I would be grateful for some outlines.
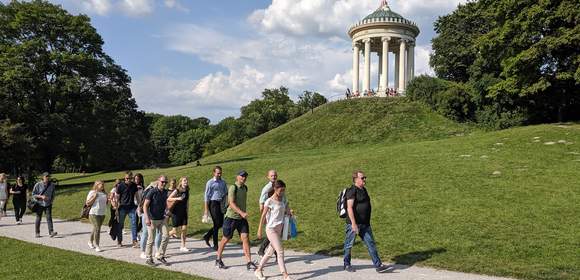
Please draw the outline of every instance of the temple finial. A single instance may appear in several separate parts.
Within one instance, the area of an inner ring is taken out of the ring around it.
[[[389,8],[387,0],[381,0],[381,3],[379,9],[386,10],[390,10],[390,6]]]

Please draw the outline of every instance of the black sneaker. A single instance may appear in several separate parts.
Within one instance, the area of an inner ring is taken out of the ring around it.
[[[40,238],[42,236],[38,233],[36,233],[35,236],[36,238]]]
[[[154,266],[155,264],[153,260],[153,258],[149,258],[146,260],[146,264],[150,266]]]
[[[222,260],[220,259],[216,259],[215,263],[216,267],[218,267],[220,269],[225,269],[226,267]]]
[[[211,248],[212,247],[209,241],[209,237],[204,236],[203,238],[205,242],[206,245]]]
[[[345,265],[344,268],[345,271],[350,272],[355,272],[354,266],[353,268],[351,265]]]
[[[158,261],[167,266],[169,265],[169,264],[165,258],[166,257],[164,257],[157,258]]]
[[[384,273],[388,271],[389,269],[390,271],[390,267],[385,265],[380,265],[380,266],[376,268],[376,272],[379,273]]]
[[[256,264],[253,262],[248,262],[246,266],[248,271],[251,271],[249,270],[255,271],[257,268]]]
[[[59,233],[55,232],[52,232],[52,234],[51,232],[49,236],[52,238],[54,237]]]

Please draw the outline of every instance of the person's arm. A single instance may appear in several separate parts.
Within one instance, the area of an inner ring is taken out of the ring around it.
[[[211,184],[211,180],[209,180],[206,184],[206,186],[204,196],[204,215],[207,216],[209,211],[209,207],[210,195],[211,195],[210,190]]]
[[[168,201],[179,201],[183,200],[181,196],[177,196],[178,191],[176,190],[174,190],[169,196],[167,200]]]
[[[231,208],[243,218],[243,219],[247,219],[248,215],[247,213],[243,211],[236,205],[235,200],[235,190],[236,186],[234,185],[232,185],[228,191],[228,195],[229,207]]]
[[[262,232],[263,224],[265,224],[265,221],[267,213],[271,210],[270,209],[269,207],[264,207],[263,211],[262,212],[259,224],[258,233],[257,237],[259,238],[257,239],[262,239]]]
[[[353,233],[354,231],[357,235],[359,231],[358,226],[356,223],[356,220],[354,214],[354,208],[353,210],[354,204],[354,198],[352,199],[348,199],[347,202],[347,206],[348,218],[350,219],[352,227]]]
[[[87,205],[93,205],[97,198],[98,194],[98,193],[93,191],[91,192],[90,192],[85,203]]]
[[[267,185],[262,189],[259,200],[260,208],[260,213],[262,212],[264,208],[264,204],[268,197],[267,196],[269,191],[268,185]]]
[[[143,209],[144,207],[144,213],[146,224],[147,226],[151,226],[151,220],[150,220],[148,212],[150,203],[150,199],[148,198],[146,198],[144,202]]]

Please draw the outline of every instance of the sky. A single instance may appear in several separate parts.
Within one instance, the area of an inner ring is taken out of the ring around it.
[[[346,32],[350,25],[360,20],[378,8],[381,1],[376,0],[123,0],[49,0],[61,5],[72,14],[86,14],[105,42],[104,49],[120,66],[127,70],[132,79],[131,88],[140,110],[168,115],[185,115],[193,118],[205,116],[215,123],[228,116],[240,116],[240,107],[261,96],[263,89],[284,86],[290,89],[291,98],[295,100],[305,90],[319,92],[331,100],[344,95],[345,90],[352,87],[352,43]],[[393,0],[388,2],[392,10],[417,23],[421,31],[415,49],[415,75],[434,73],[428,65],[431,41],[434,36],[433,23],[438,17],[449,13],[466,0]],[[372,70],[372,84],[376,84],[378,63],[375,55]]]

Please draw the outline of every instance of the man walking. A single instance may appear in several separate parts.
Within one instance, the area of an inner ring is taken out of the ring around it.
[[[218,237],[219,229],[223,226],[224,214],[222,207],[222,201],[227,198],[227,192],[228,192],[226,183],[222,178],[222,168],[219,166],[215,166],[213,170],[213,178],[207,181],[205,190],[204,201],[204,216],[207,217],[209,213],[213,222],[213,227],[202,237],[208,247],[212,247],[208,240],[212,237],[214,250],[217,251],[218,247]]]
[[[347,201],[347,215],[345,228],[346,234],[344,246],[344,271],[353,272],[356,270],[351,266],[351,252],[356,236],[359,235],[366,245],[377,272],[381,273],[387,271],[388,267],[382,264],[377,251],[370,223],[371,219],[371,202],[366,187],[366,175],[361,171],[355,171],[352,176],[353,184],[347,191],[345,196]]]
[[[158,179],[156,188],[149,190],[146,195],[143,206],[145,220],[148,232],[148,237],[146,247],[146,265],[155,265],[152,257],[153,245],[156,235],[160,230],[161,234],[161,245],[156,255],[156,259],[163,264],[168,265],[168,263],[165,258],[165,255],[169,239],[168,230],[166,222],[166,210],[168,194],[167,190],[163,187],[167,184],[167,178],[163,174]]]
[[[248,174],[246,171],[242,170],[237,173],[235,184],[230,186],[228,189],[228,201],[229,205],[225,217],[223,228],[223,237],[219,245],[217,253],[216,266],[221,269],[226,268],[222,260],[222,255],[226,244],[230,241],[233,236],[234,230],[237,230],[242,242],[244,254],[247,261],[246,266],[248,270],[254,270],[258,267],[251,260],[250,252],[249,235],[248,213],[246,211],[246,201],[248,188],[245,184]]]
[[[122,247],[123,233],[124,224],[125,218],[128,214],[130,220],[132,240],[132,244],[134,248],[139,248],[137,237],[137,227],[136,210],[137,206],[135,203],[135,195],[138,190],[137,185],[133,181],[133,175],[131,171],[127,171],[124,176],[124,181],[120,183],[116,189],[117,200],[119,203],[119,217],[118,232],[117,241],[118,247]]]
[[[39,238],[40,236],[40,226],[43,212],[45,213],[50,237],[53,237],[57,235],[53,228],[52,213],[52,205],[54,198],[55,185],[50,181],[50,175],[47,171],[42,174],[42,181],[36,183],[34,187],[32,192],[32,196],[36,199],[37,207],[36,215],[35,228],[36,237]]]

